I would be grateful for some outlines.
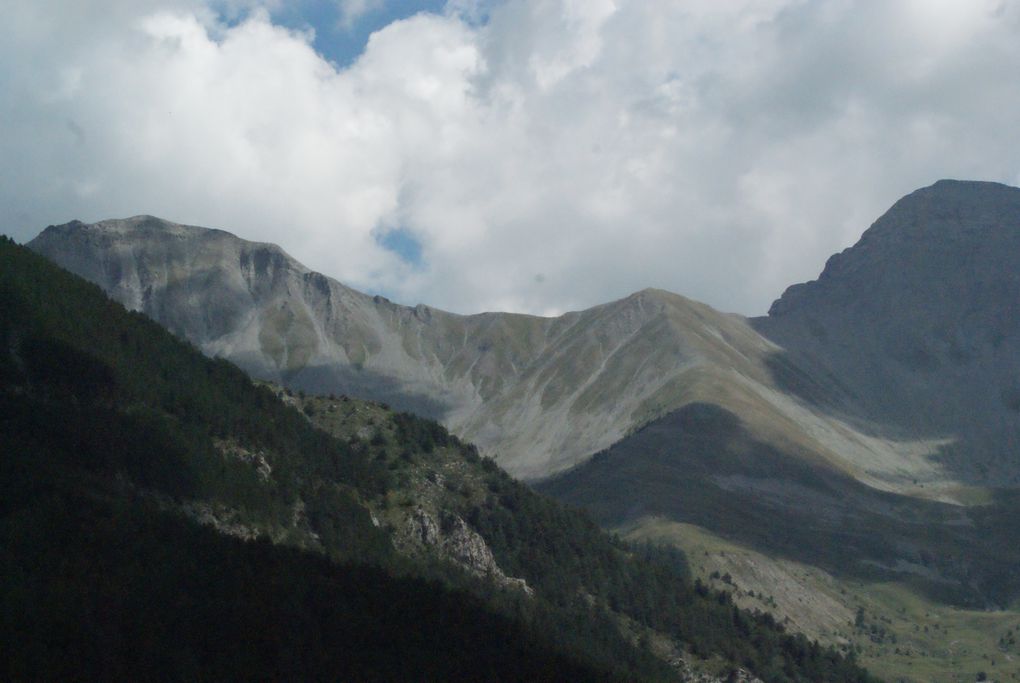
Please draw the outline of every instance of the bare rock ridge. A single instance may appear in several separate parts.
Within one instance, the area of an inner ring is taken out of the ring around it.
[[[864,233],[858,244],[830,258],[817,281],[792,286],[773,304],[768,316],[752,322],[760,332],[786,350],[787,357],[816,375],[836,377],[846,398],[840,408],[881,426],[886,431],[946,438],[937,460],[960,480],[986,485],[1012,486],[1020,482],[1020,240],[1020,189],[989,182],[942,181],[904,197]],[[791,384],[788,389],[810,399]]]

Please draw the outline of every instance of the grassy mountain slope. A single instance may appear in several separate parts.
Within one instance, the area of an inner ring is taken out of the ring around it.
[[[0,454],[0,529],[4,546],[2,594],[4,664],[12,677],[68,674],[63,663],[80,659],[82,676],[245,677],[250,674],[369,678],[666,679],[680,675],[660,659],[669,652],[713,660],[722,671],[744,665],[766,680],[867,680],[863,671],[837,653],[784,633],[770,618],[737,610],[726,595],[691,583],[673,554],[629,549],[580,516],[533,494],[434,423],[360,403],[372,425],[333,415],[333,436],[312,427],[307,416],[326,418],[339,399],[302,402],[303,414],[226,362],[209,360],[141,315],[128,313],[93,287],[6,240],[0,246]],[[460,540],[434,553],[427,542],[409,548],[408,518],[424,540]],[[485,548],[505,581],[486,563]],[[425,481],[442,487],[429,495]],[[13,647],[27,633],[33,642]]]
[[[764,554],[696,527],[659,518],[642,518],[618,530],[624,537],[637,542],[667,542],[685,550],[695,575],[711,586],[731,590],[736,603],[745,608],[769,609],[788,627],[826,643],[851,644],[863,664],[886,680],[929,682],[973,681],[983,670],[991,680],[1020,680],[1020,613],[1015,609],[985,610],[958,608],[923,597],[909,585],[896,581],[871,581],[830,573],[811,565]]]
[[[801,637],[777,636],[771,618],[747,615],[734,621],[729,597],[690,583],[684,557],[668,547],[629,547],[600,531],[593,522],[531,491],[432,422],[407,414],[394,414],[384,406],[342,397],[301,396],[283,392],[286,400],[301,408],[317,425],[343,439],[368,438],[383,449],[396,478],[388,494],[367,501],[375,517],[392,532],[399,548],[416,556],[449,558],[470,569],[470,559],[459,556],[446,540],[465,524],[484,541],[497,569],[482,570],[500,586],[527,586],[528,593],[586,620],[598,615],[669,661],[686,656],[684,651],[716,660],[707,670],[724,671],[734,661],[770,680],[796,675],[790,667],[815,669],[807,678],[825,680],[854,675],[851,670],[826,672],[834,652],[812,651]],[[439,532],[431,542],[422,542],[422,519],[431,517]],[[788,658],[795,650],[804,663],[795,666]],[[756,644],[748,651],[744,633]],[[786,673],[774,665],[784,659]]]
[[[863,653],[878,671],[915,680],[950,680],[974,675],[980,661],[1010,664],[1014,655],[1000,643],[1020,594],[1016,447],[1020,426],[1011,398],[1017,373],[1017,248],[1020,237],[1020,190],[996,184],[943,181],[906,197],[875,223],[855,246],[832,258],[817,281],[791,287],[766,318],[751,321],[777,347],[762,360],[770,370],[770,387],[796,404],[805,416],[826,416],[813,424],[798,418],[799,427],[846,456],[852,452],[822,430],[843,425],[864,435],[858,454],[837,459],[783,436],[797,431],[760,429],[754,403],[714,398],[663,415],[571,472],[538,485],[539,489],[589,510],[605,526],[626,530],[633,538],[661,538],[692,550],[687,534],[672,532],[691,524],[770,568],[754,578],[747,590],[778,592],[769,580],[785,581],[790,563],[832,581],[885,619],[882,627],[899,636],[902,645],[871,641],[872,634],[834,627],[828,609],[837,613],[860,606],[827,588],[824,581],[797,582],[795,602],[767,606],[813,635],[821,635],[817,624],[826,622],[829,642],[862,641]],[[891,459],[882,442],[916,446]],[[914,624],[931,627],[921,637],[912,631]],[[908,621],[893,613],[901,607],[911,612]],[[811,605],[828,605],[816,615]]]

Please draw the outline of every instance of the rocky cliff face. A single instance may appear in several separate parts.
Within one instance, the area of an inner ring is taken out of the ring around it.
[[[394,540],[398,548],[406,553],[411,553],[429,550],[476,576],[485,577],[501,586],[514,588],[532,596],[534,592],[524,579],[507,576],[498,565],[491,550],[482,537],[457,515],[449,512],[442,513],[439,521],[420,505],[412,511],[407,512],[402,527],[396,529]]]

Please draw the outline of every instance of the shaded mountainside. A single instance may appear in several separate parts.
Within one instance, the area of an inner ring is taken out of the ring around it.
[[[817,462],[793,458],[747,433],[737,416],[713,405],[695,403],[652,423],[572,471],[536,485],[539,491],[590,511],[602,525],[615,529],[655,517],[694,524],[763,553],[819,567],[841,577],[872,581],[900,580],[939,600],[971,606],[1008,605],[1020,594],[1020,550],[1014,540],[1020,535],[1020,497],[1015,492],[997,491],[984,505],[965,507],[876,490]]]
[[[830,642],[856,642],[883,673],[907,680],[951,680],[973,674],[974,659],[993,662],[1003,654],[1002,635],[987,631],[1015,621],[1020,582],[1018,464],[1020,418],[1011,399],[1020,360],[1020,190],[994,184],[943,181],[903,199],[868,231],[858,245],[831,259],[818,281],[792,287],[754,327],[776,345],[764,359],[774,388],[814,418],[786,434],[808,431],[848,458],[828,458],[822,449],[804,449],[755,427],[746,406],[716,401],[689,404],[652,421],[575,469],[536,485],[539,490],[588,510],[602,524],[637,538],[672,540],[682,547],[697,547],[679,523],[699,525],[726,544],[754,554],[753,591],[775,591],[772,578],[791,565],[822,572],[839,589],[826,598],[814,583],[797,583],[802,594],[784,606],[795,620],[825,622]],[[882,641],[831,611],[850,591],[863,596],[870,609],[882,609],[868,594],[883,593],[928,620],[933,603],[989,611],[986,616],[959,616],[959,623],[986,625],[949,632],[934,619],[917,650]],[[840,425],[876,447],[852,453],[818,426]],[[969,651],[959,653],[960,638]]]
[[[865,673],[835,651],[785,633],[770,617],[736,609],[727,595],[690,582],[676,553],[626,547],[579,515],[531,492],[433,422],[350,399],[289,396],[256,384],[228,362],[209,360],[141,315],[129,313],[94,287],[7,241],[0,243],[0,523],[3,548],[0,608],[5,677],[319,677],[538,680],[665,680],[684,677],[672,659],[721,673],[745,666],[766,681],[868,680]],[[309,417],[331,433],[314,429]]]
[[[817,281],[792,286],[773,305],[767,317],[754,320],[755,328],[784,349],[783,358],[820,376],[837,377],[841,398],[828,407],[873,424],[887,433],[921,435],[942,441],[936,460],[955,479],[986,486],[1016,486],[1020,481],[1020,189],[987,182],[942,181],[904,197],[864,233],[858,244],[830,258]],[[784,387],[810,403],[820,403],[792,381]]]

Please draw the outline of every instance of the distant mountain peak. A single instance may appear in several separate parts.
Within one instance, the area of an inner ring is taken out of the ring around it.
[[[997,183],[944,180],[914,192],[898,201],[864,233],[855,245],[831,257],[817,280],[791,286],[772,306],[767,317],[755,321],[756,328],[781,347],[843,379],[869,417],[910,432],[939,437],[952,433],[957,445],[943,449],[942,459],[967,480],[1016,483],[1015,444],[1020,437],[1016,406],[1020,390],[1020,216],[1020,189]]]
[[[1020,252],[1020,189],[996,182],[945,180],[915,191],[900,199],[863,234],[857,244],[830,257],[817,280],[790,286],[771,306],[768,315],[774,317],[786,315],[795,310],[809,308],[827,300],[866,306],[869,293],[878,296],[876,288],[883,286],[920,290],[945,284],[943,274],[952,271],[959,272],[958,265],[966,265],[975,270],[1012,257]],[[985,273],[1002,272],[1000,268],[985,268]],[[974,272],[975,280],[983,274]]]

